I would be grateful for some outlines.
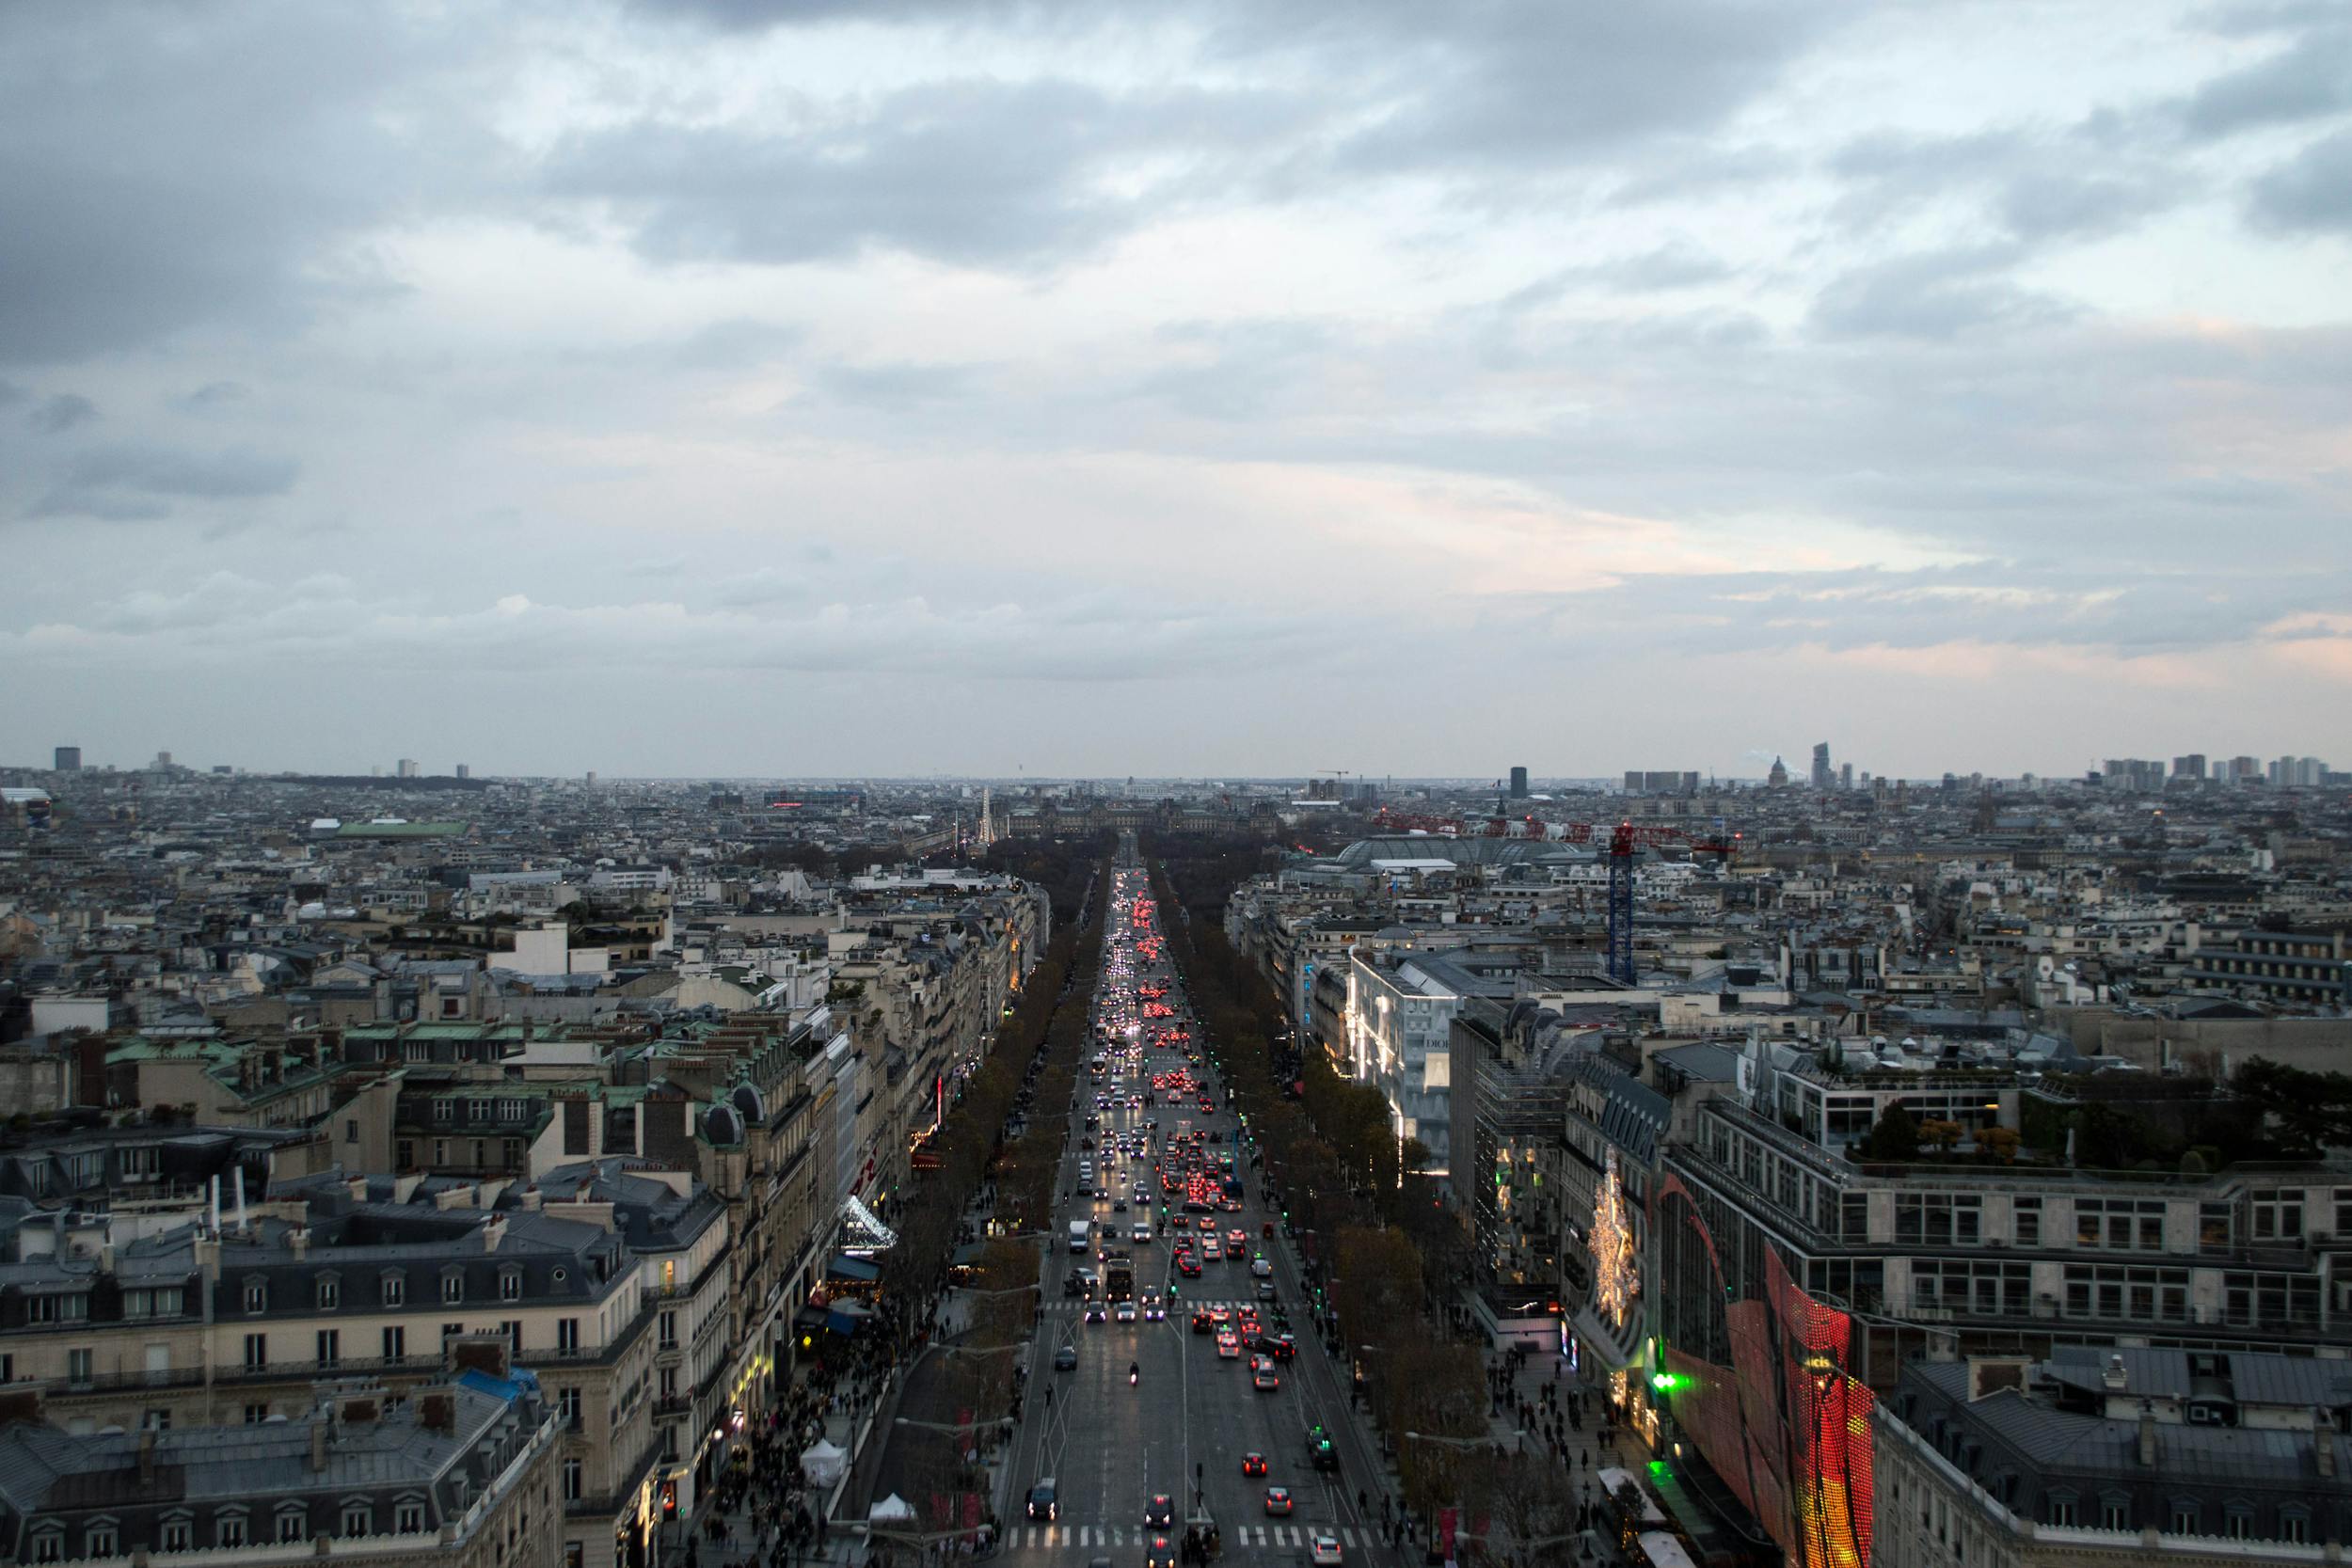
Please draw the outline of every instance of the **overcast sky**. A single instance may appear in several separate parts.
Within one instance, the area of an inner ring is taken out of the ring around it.
[[[2107,754],[2314,752],[2352,767],[2352,12],[2341,0],[1543,3],[739,0],[352,6],[92,0],[0,10],[0,763],[79,742],[91,760],[357,770],[413,755],[430,771],[665,774],[1614,772],[1632,766],[1750,773],[1819,739],[1870,771],[2074,772]]]

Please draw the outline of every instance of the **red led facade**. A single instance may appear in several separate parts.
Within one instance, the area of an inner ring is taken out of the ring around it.
[[[1663,1363],[1677,1377],[1665,1395],[1675,1418],[1714,1469],[1793,1562],[1806,1568],[1869,1568],[1872,1525],[1872,1390],[1847,1370],[1852,1338],[1849,1315],[1815,1300],[1790,1277],[1777,1251],[1765,1246],[1763,1293],[1754,1300],[1726,1302],[1721,1262],[1694,1196],[1671,1176],[1659,1190],[1659,1223],[1682,1227],[1698,1244],[1722,1318],[1704,1338],[1728,1352],[1728,1366],[1666,1343]]]

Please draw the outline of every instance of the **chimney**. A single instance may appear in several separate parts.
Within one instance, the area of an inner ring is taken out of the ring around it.
[[[368,1196],[368,1182],[365,1175],[355,1175],[349,1179],[347,1185],[350,1196],[355,1202],[365,1202]]]
[[[116,1270],[116,1250],[111,1241],[101,1244],[99,1252],[99,1272],[103,1275],[113,1275]]]
[[[323,1472],[326,1466],[332,1417],[324,1411],[311,1421],[310,1461],[311,1472]]]
[[[2124,1357],[2120,1354],[2110,1354],[2103,1373],[2103,1380],[2106,1389],[2110,1393],[2122,1393],[2127,1389],[2128,1380]]]
[[[305,1226],[294,1228],[289,1232],[288,1241],[295,1261],[300,1262],[307,1260],[311,1237],[309,1227]]]
[[[139,1481],[142,1489],[152,1487],[156,1472],[156,1432],[150,1427],[140,1431],[137,1451],[137,1464]]]
[[[2153,1468],[2157,1463],[2157,1445],[2156,1423],[2152,1402],[2143,1399],[2140,1405],[2137,1432],[2137,1457],[2139,1465],[2145,1468]]]
[[[502,1213],[495,1213],[481,1228],[485,1252],[497,1252],[502,1242],[507,1227],[506,1219]]]

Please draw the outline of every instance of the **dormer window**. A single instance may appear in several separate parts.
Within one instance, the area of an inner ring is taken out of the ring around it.
[[[509,1267],[500,1270],[500,1300],[509,1302],[521,1300],[522,1292],[522,1279],[520,1268]]]
[[[316,1307],[321,1310],[337,1310],[340,1306],[340,1276],[330,1274],[318,1275],[315,1284]],[[248,1309],[258,1309],[253,1307],[248,1303]]]
[[[387,1273],[380,1279],[380,1297],[382,1306],[395,1307],[405,1304],[405,1275],[395,1273]]]
[[[243,1287],[243,1301],[244,1310],[249,1313],[258,1313],[266,1310],[268,1303],[268,1286],[265,1278],[254,1277],[245,1280]]]
[[[441,1301],[445,1304],[458,1304],[464,1300],[464,1277],[462,1272],[453,1270],[445,1273],[441,1277]]]
[[[307,1511],[299,1504],[287,1504],[280,1507],[276,1516],[276,1540],[280,1544],[300,1544],[307,1536]]]

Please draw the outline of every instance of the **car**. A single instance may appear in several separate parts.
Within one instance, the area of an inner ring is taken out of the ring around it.
[[[1053,1477],[1041,1478],[1030,1490],[1026,1500],[1027,1517],[1033,1520],[1055,1521],[1058,1516],[1057,1483]]]
[[[1286,1487],[1271,1485],[1265,1489],[1263,1503],[1264,1513],[1269,1515],[1288,1516],[1294,1513],[1294,1502]]]
[[[1164,1528],[1173,1527],[1173,1502],[1170,1495],[1159,1494],[1152,1497],[1144,1512],[1143,1525]]]
[[[1273,1273],[1273,1267],[1269,1259],[1261,1255],[1250,1261],[1250,1274],[1261,1280],[1270,1278]]]
[[[1136,1244],[1149,1244],[1153,1239],[1152,1227],[1147,1222],[1137,1222],[1131,1227],[1131,1240]]]
[[[1178,1559],[1174,1548],[1166,1536],[1154,1536],[1147,1549],[1144,1568],[1177,1568]]]
[[[1054,1366],[1057,1370],[1074,1370],[1077,1366],[1077,1355],[1074,1346],[1070,1344],[1063,1344],[1057,1349],[1054,1358]]]
[[[1090,1298],[1087,1301],[1084,1315],[1085,1322],[1089,1323],[1099,1323],[1106,1321],[1108,1315],[1105,1304],[1099,1298]]]
[[[1176,1262],[1179,1273],[1185,1277],[1199,1277],[1202,1272],[1200,1264],[1195,1256],[1189,1253],[1182,1253],[1177,1258]]]
[[[1335,1568],[1343,1562],[1341,1544],[1336,1535],[1327,1530],[1317,1530],[1311,1536],[1309,1545],[1309,1562],[1315,1568]]]
[[[1122,1195],[1113,1199],[1112,1208],[1114,1213],[1123,1213],[1128,1212],[1129,1205],[1126,1197]]]
[[[1204,1308],[1196,1308],[1191,1321],[1192,1333],[1203,1335],[1215,1332],[1216,1324],[1208,1310]]]
[[[1166,1308],[1161,1300],[1155,1295],[1147,1295],[1143,1302],[1143,1317],[1146,1322],[1163,1322],[1166,1317]]]
[[[1255,1293],[1258,1300],[1270,1303],[1278,1299],[1277,1288],[1271,1279],[1261,1278],[1255,1284]]]
[[[1212,1305],[1208,1309],[1209,1315],[1213,1323],[1221,1328],[1231,1323],[1232,1314],[1229,1308],[1222,1305]]]
[[[1236,1227],[1232,1229],[1226,1234],[1225,1243],[1229,1256],[1238,1258],[1246,1255],[1248,1250],[1248,1237],[1244,1230]]]
[[[1281,1380],[1272,1361],[1261,1358],[1251,1374],[1252,1387],[1261,1392],[1279,1391]]]
[[[1264,1455],[1256,1451],[1248,1451],[1244,1454],[1241,1464],[1242,1472],[1245,1477],[1264,1477],[1268,1472],[1268,1465]]]
[[[1133,1300],[1122,1300],[1116,1304],[1114,1310],[1114,1319],[1120,1323],[1135,1323],[1137,1320],[1137,1307]]]
[[[1239,1338],[1229,1330],[1218,1334],[1216,1340],[1216,1354],[1221,1358],[1237,1358],[1242,1354]]]
[[[1309,1426],[1306,1431],[1306,1445],[1311,1465],[1318,1470],[1336,1471],[1339,1467],[1336,1447],[1327,1430],[1319,1424]]]

